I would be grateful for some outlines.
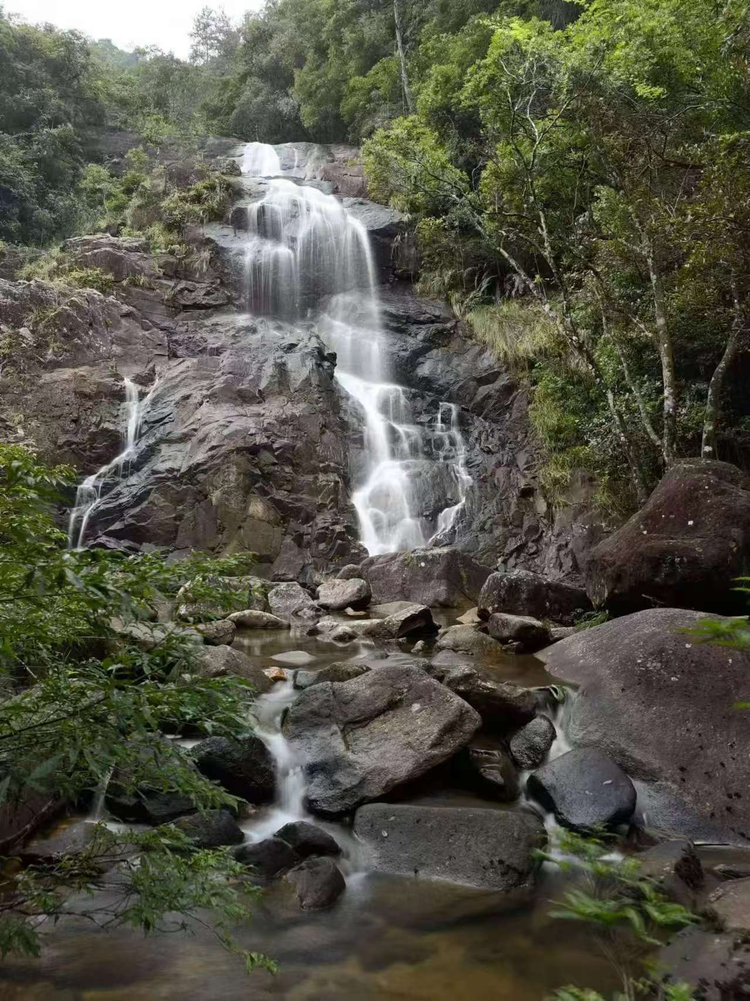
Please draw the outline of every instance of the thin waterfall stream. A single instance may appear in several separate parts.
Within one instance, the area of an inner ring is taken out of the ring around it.
[[[471,482],[465,463],[466,448],[460,431],[459,408],[453,403],[438,400],[436,417],[431,426],[415,422],[407,389],[393,381],[389,371],[375,257],[366,227],[334,196],[313,185],[281,176],[281,159],[274,147],[250,142],[240,160],[244,175],[261,183],[260,195],[247,206],[246,281],[248,306],[252,312],[290,321],[315,318],[320,336],[337,357],[336,380],[358,406],[364,424],[360,466],[354,473],[352,500],[359,519],[361,541],[371,555],[416,549],[439,539],[454,528],[465,505]]]

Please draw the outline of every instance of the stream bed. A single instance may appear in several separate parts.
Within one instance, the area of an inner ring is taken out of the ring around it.
[[[345,849],[341,866],[348,889],[331,909],[305,913],[284,881],[270,884],[253,908],[254,920],[234,932],[240,945],[273,957],[280,966],[276,976],[260,970],[246,976],[241,961],[226,953],[207,928],[147,937],[126,928],[103,932],[86,922],[68,918],[58,923],[40,960],[5,961],[2,979],[3,1001],[87,1001],[153,999],[210,999],[283,998],[292,1001],[365,1001],[382,998],[457,1001],[485,998],[541,1001],[558,987],[572,983],[606,992],[617,984],[612,968],[598,952],[587,927],[551,917],[551,912],[572,878],[545,864],[533,895],[519,900],[504,894],[411,877],[388,876],[367,870],[367,858],[344,824],[323,823]],[[354,644],[345,647],[289,632],[247,632],[238,635],[235,645],[265,667],[283,666],[291,677],[288,658],[310,671],[338,661],[373,655],[373,648]],[[257,808],[241,823],[249,840],[261,840],[291,819],[304,817],[302,777],[290,762],[280,778],[280,793],[272,806]],[[283,708],[295,695],[289,682],[280,682],[259,702],[257,730],[272,748]],[[507,656],[492,668],[504,679],[535,687],[553,681],[536,658]],[[461,790],[433,783],[409,791],[409,800],[454,805],[494,805]],[[406,651],[390,653],[389,662],[412,657]],[[284,750],[276,748],[277,761],[284,762]],[[517,805],[496,804],[498,809],[518,809]],[[450,613],[440,616],[447,625],[454,619]]]

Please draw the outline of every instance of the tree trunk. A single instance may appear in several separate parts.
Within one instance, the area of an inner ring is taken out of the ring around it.
[[[652,288],[657,347],[661,363],[664,399],[663,408],[663,427],[662,448],[665,465],[669,467],[674,461],[676,456],[677,421],[677,388],[673,346],[668,324],[660,280],[650,246],[646,255]]]
[[[400,65],[402,88],[407,109],[410,114],[414,114],[415,107],[408,76],[403,38],[401,19],[401,0],[393,0],[394,19],[397,47]]]
[[[718,448],[717,429],[720,418],[722,397],[725,378],[731,364],[738,352],[746,332],[746,325],[738,293],[734,289],[734,316],[731,331],[726,344],[724,352],[712,375],[707,392],[706,407],[706,416],[703,428],[701,451],[701,457],[718,459]]]

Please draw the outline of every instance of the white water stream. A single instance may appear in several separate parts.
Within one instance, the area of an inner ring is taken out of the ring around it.
[[[364,442],[352,500],[359,518],[361,541],[371,555],[410,550],[437,541],[454,527],[463,508],[471,481],[465,465],[466,448],[461,434],[458,406],[440,401],[433,423],[415,423],[407,390],[389,378],[375,258],[367,230],[336,198],[312,186],[279,176],[282,164],[275,148],[251,142],[242,156],[242,171],[250,177],[264,178],[262,193],[247,208],[246,276],[249,308],[254,312],[292,321],[315,316],[320,336],[337,356],[336,379],[359,406],[363,416]]]
[[[86,533],[91,516],[102,498],[104,488],[111,485],[113,481],[121,480],[129,474],[129,469],[139,435],[143,413],[143,405],[140,399],[138,387],[128,378],[124,378],[126,398],[125,406],[126,418],[123,449],[115,458],[85,479],[77,488],[75,503],[69,514],[68,533],[69,548],[79,550],[84,547]]]

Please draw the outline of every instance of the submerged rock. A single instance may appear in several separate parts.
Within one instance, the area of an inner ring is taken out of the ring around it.
[[[491,574],[484,583],[478,601],[478,616],[485,620],[495,613],[508,613],[513,615],[530,616],[540,620],[547,620],[564,625],[572,625],[577,614],[591,608],[590,600],[583,589],[558,581],[553,581],[531,571],[516,569]]]
[[[657,965],[659,969],[668,971],[663,978],[671,984],[687,983],[696,986],[696,997],[702,1001],[740,1001],[750,993],[750,944],[742,941],[742,936],[734,933],[719,934],[697,928],[689,928],[675,936],[658,954]]]
[[[369,582],[375,603],[405,600],[433,607],[464,607],[476,603],[480,591],[491,570],[479,564],[469,555],[451,547],[443,547],[369,557],[360,566],[361,576]]]
[[[324,855],[337,856],[341,854],[341,848],[333,837],[321,828],[304,821],[297,821],[286,824],[275,833],[274,837],[279,838],[289,844],[301,859],[311,856],[320,856]]]
[[[480,718],[469,705],[416,667],[386,664],[344,684],[323,683],[304,690],[288,712],[284,725],[284,732],[296,757],[302,763],[307,784],[308,805],[312,811],[324,816],[333,816],[347,811],[425,773],[449,758],[469,742],[481,723]]]
[[[566,734],[573,747],[599,747],[643,785],[639,787],[639,811],[646,811],[648,825],[702,841],[750,842],[750,799],[747,795],[747,721],[734,707],[750,676],[750,653],[698,642],[688,631],[706,617],[694,611],[652,608],[579,633],[549,648],[541,654],[552,675],[581,687],[570,706]]]
[[[114,834],[105,828],[94,823],[80,822],[66,827],[54,833],[48,838],[36,838],[24,847],[18,854],[24,864],[39,865],[56,865],[66,858],[84,853],[95,864],[98,857],[113,851],[115,840]]]
[[[234,739],[220,736],[210,737],[196,745],[192,752],[196,766],[202,775],[217,782],[232,794],[255,804],[272,800],[275,787],[275,765],[272,755],[261,739],[254,734],[248,734],[242,738]]]
[[[244,839],[244,834],[234,818],[227,810],[215,809],[201,813],[197,813],[183,817],[174,822],[174,827],[189,837],[196,848],[205,849],[232,845],[241,843]]]
[[[543,766],[529,776],[527,787],[529,794],[549,810],[553,811],[558,821],[565,826],[582,831],[589,831],[601,826],[613,826],[631,819],[636,803],[636,791],[631,780],[621,768],[605,754],[595,749],[571,750]]]
[[[692,842],[685,840],[668,840],[654,846],[636,857],[640,867],[637,875],[655,882],[665,894],[691,910],[696,910],[698,894],[704,889],[705,877],[700,859]]]
[[[293,887],[303,909],[316,910],[331,906],[344,892],[346,885],[343,875],[331,858],[309,858],[288,872],[285,878]]]
[[[544,761],[556,737],[555,726],[547,716],[540,714],[520,729],[510,738],[509,749],[512,757],[520,769],[531,769],[538,768]]]
[[[370,603],[372,593],[369,583],[363,579],[351,578],[344,580],[340,579],[332,580],[320,585],[317,592],[317,601],[322,609],[334,611],[350,608],[356,610],[365,610]]]
[[[360,807],[355,814],[354,834],[369,850],[369,861],[377,870],[398,874],[444,880],[490,890],[510,891],[529,888],[533,882],[538,863],[533,856],[534,849],[542,849],[547,842],[543,822],[532,811],[466,807],[441,807],[376,803]]]

